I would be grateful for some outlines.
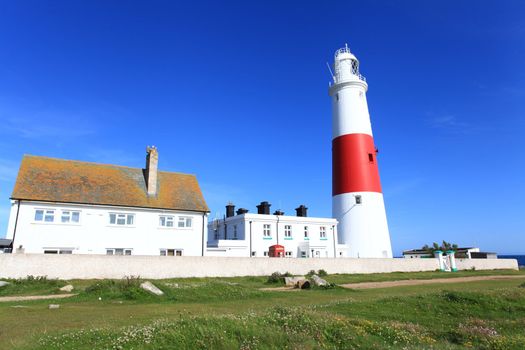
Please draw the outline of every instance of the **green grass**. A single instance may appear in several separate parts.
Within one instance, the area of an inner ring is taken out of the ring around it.
[[[268,277],[241,277],[237,278],[172,279],[153,282],[166,293],[161,297],[152,296],[138,289],[139,279],[112,281],[58,281],[61,285],[71,282],[80,294],[67,300],[0,303],[0,348],[14,349],[180,349],[206,348],[219,349],[405,349],[431,348],[436,349],[522,349],[525,342],[525,288],[520,287],[525,279],[397,287],[386,289],[352,290],[340,288],[294,292],[262,291],[258,288],[272,286],[265,283]],[[370,281],[461,276],[473,276],[515,273],[506,271],[473,272],[469,271],[456,274],[433,273],[405,273],[362,275],[327,275],[328,281],[342,283]],[[49,303],[58,303],[62,306],[57,311],[46,308]]]
[[[44,276],[29,276],[24,279],[2,279],[10,283],[4,287],[0,287],[0,296],[17,295],[41,295],[56,294],[60,293],[59,288],[65,286],[67,282],[56,280],[48,279]]]

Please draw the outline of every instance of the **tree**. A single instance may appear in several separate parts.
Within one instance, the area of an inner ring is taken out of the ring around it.
[[[458,245],[457,244],[453,244],[444,240],[443,240],[441,245],[435,242],[430,246],[426,244],[421,248],[423,250],[429,254],[433,255],[435,251],[439,250],[444,251],[452,250],[453,251],[457,251],[458,247]]]

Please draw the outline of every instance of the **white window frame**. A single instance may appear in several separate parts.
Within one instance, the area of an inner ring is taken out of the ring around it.
[[[73,254],[73,249],[71,248],[44,248],[44,254],[53,254],[68,255]]]
[[[50,224],[55,222],[55,217],[56,211],[55,209],[45,208],[35,208],[34,222],[39,223],[46,223]],[[37,212],[40,212],[38,211],[42,212],[42,216],[40,220],[37,220]],[[50,216],[51,220],[47,220]]]
[[[81,214],[79,210],[75,210],[63,209],[61,211],[60,219],[60,223],[65,224],[79,224],[80,222],[80,216]],[[76,213],[77,219],[75,222],[73,219]],[[64,221],[64,218],[67,218],[67,221]]]
[[[233,239],[236,240],[238,239],[238,234],[237,225],[233,225]]]
[[[286,251],[285,253],[285,257],[291,257],[289,258],[293,257],[292,254],[292,252],[290,251]]]
[[[289,239],[292,238],[292,225],[285,225],[284,228],[284,237]]]
[[[109,215],[109,225],[113,226],[124,227],[131,227],[135,226],[135,214],[131,213],[126,213],[110,212]],[[112,216],[114,216],[114,222],[112,222]],[[120,220],[123,220],[123,222],[119,223]]]
[[[173,257],[179,256],[183,256],[183,249],[173,248],[163,248],[161,249],[160,250],[160,256],[175,256]],[[173,253],[173,255],[169,255],[170,251],[174,252]]]
[[[324,226],[320,226],[320,239],[327,239],[326,232],[326,227]]]
[[[304,226],[304,238],[305,240],[309,240],[309,228],[308,226]]]
[[[263,237],[266,238],[270,238],[271,236],[271,225],[269,224],[263,224]]]
[[[269,257],[269,252],[268,251],[264,251],[263,254],[264,257]]]
[[[159,226],[165,228],[175,228],[175,217],[172,215],[159,215]]]
[[[132,250],[134,249],[128,248],[106,248],[106,255],[114,255],[121,256],[128,255],[132,255]]]
[[[193,218],[189,216],[179,216],[177,222],[177,228],[192,228],[192,224]]]

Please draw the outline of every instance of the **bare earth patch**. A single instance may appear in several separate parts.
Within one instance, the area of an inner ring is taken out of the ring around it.
[[[408,286],[432,284],[458,283],[467,282],[490,280],[522,279],[525,279],[525,275],[515,275],[517,276],[510,275],[508,276],[496,275],[494,276],[482,276],[462,277],[438,278],[434,279],[408,280],[388,281],[380,282],[368,282],[344,284],[339,285],[344,288],[355,289],[363,289],[386,288],[401,286]]]
[[[48,295],[20,296],[10,296],[0,297],[0,302],[25,301],[34,300],[54,299],[58,299],[71,297],[76,295],[78,294],[57,294],[55,295]]]

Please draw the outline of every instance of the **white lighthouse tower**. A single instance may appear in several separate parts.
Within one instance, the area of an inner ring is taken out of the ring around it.
[[[333,84],[329,87],[329,93],[332,98],[333,114],[332,157],[332,192],[333,200],[332,205],[333,217],[339,221],[338,228],[340,243],[348,245],[348,256],[366,258],[392,258],[392,252],[376,157],[377,150],[374,143],[366,97],[366,93],[368,86],[365,79],[359,72],[359,62],[346,45],[335,53]]]

